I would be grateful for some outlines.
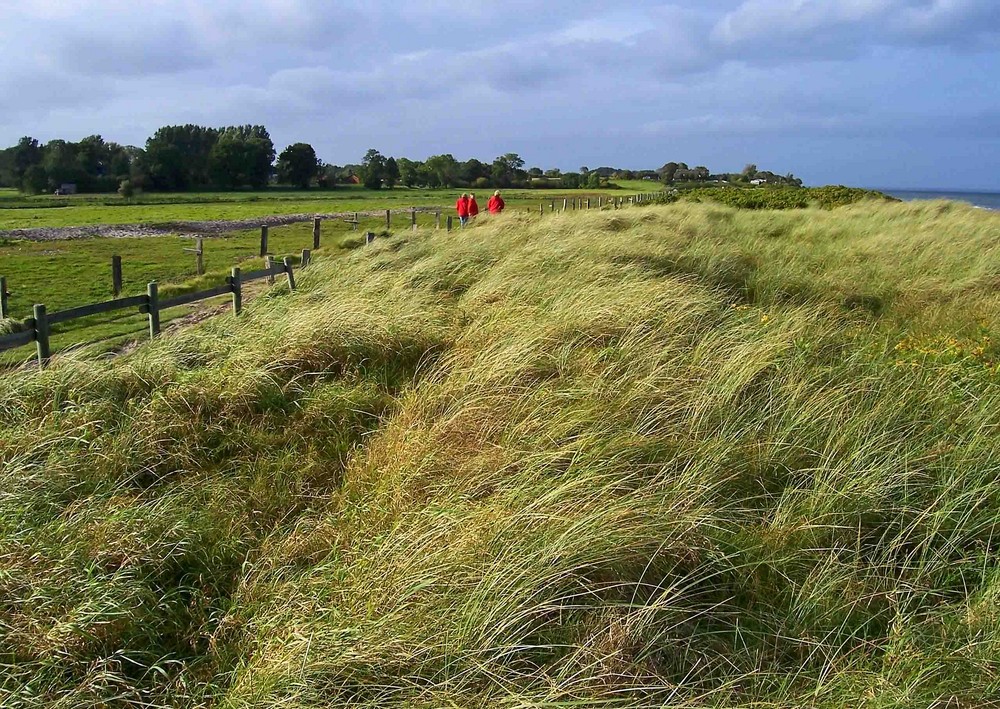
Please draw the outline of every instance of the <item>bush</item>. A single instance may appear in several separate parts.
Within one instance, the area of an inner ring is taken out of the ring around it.
[[[672,203],[681,199],[692,202],[714,202],[742,209],[801,209],[814,205],[827,209],[856,203],[865,200],[875,200],[896,202],[900,200],[876,191],[840,186],[828,186],[813,188],[802,188],[787,186],[775,187],[702,187],[668,193],[654,201],[661,203]]]

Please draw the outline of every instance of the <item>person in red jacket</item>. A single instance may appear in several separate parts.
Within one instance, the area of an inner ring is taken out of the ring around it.
[[[496,190],[494,194],[490,198],[488,202],[488,210],[490,214],[500,214],[505,207],[505,203],[500,195],[500,191]]]
[[[460,225],[464,227],[467,223],[469,218],[469,198],[467,194],[463,193],[456,202],[456,210],[460,221]]]
[[[470,219],[474,219],[479,213],[479,208],[474,193],[470,193],[469,196],[468,211],[468,215]]]

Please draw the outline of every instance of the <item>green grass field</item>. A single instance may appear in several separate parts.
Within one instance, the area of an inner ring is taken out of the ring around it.
[[[538,217],[517,211],[454,236],[426,229],[379,240],[370,248],[327,253],[302,275],[295,294],[278,287],[253,300],[244,316],[221,315],[106,362],[71,352],[44,371],[18,370],[0,376],[0,700],[4,706],[337,707],[719,707],[796,708],[980,707],[1000,698],[1000,477],[1000,290],[1000,216],[951,203],[865,204],[829,210],[749,211],[701,203]]]
[[[183,221],[234,220],[283,214],[345,212],[429,206],[452,208],[457,198],[466,189],[416,189],[368,190],[358,187],[342,187],[326,191],[271,190],[264,192],[183,193],[160,193],[142,194],[128,203],[116,195],[78,195],[66,197],[47,195],[24,197],[13,191],[0,191],[0,231],[24,228],[129,224],[158,224]],[[511,207],[536,206],[547,199],[595,195],[617,195],[660,191],[663,185],[647,181],[627,181],[614,189],[600,190],[504,190],[504,194]],[[477,194],[483,211],[492,189],[484,189]]]
[[[123,258],[124,296],[145,293],[147,282],[157,280],[165,294],[179,294],[222,283],[232,266],[259,267],[259,230],[244,230],[205,239],[205,276],[197,279],[194,258],[182,250],[194,246],[190,239],[171,236],[132,238],[94,238],[46,241],[0,239],[0,274],[9,280],[11,316],[19,320],[30,316],[33,303],[44,303],[50,312],[112,298],[111,257],[118,254]],[[94,195],[24,197],[13,191],[0,191],[0,228],[45,227],[240,219],[279,214],[320,213],[405,208],[409,206],[440,206],[450,215],[456,190],[369,190],[346,188],[327,192],[316,192],[317,197],[303,200],[301,191],[287,191],[144,195],[138,204],[126,205],[116,196]],[[56,352],[81,343],[104,341],[105,348],[114,349],[145,334],[145,319],[136,314],[69,322],[55,329],[52,343]],[[324,221],[322,248],[340,250],[361,245],[364,230],[383,231],[386,223],[380,218],[363,218],[356,231],[342,220]],[[271,227],[268,247],[273,254],[296,256],[312,245],[311,223]],[[599,193],[534,190],[507,193],[511,210],[567,197],[586,198]],[[28,347],[0,354],[0,366],[22,362],[32,354]],[[409,229],[408,215],[393,215],[393,229]],[[419,226],[433,225],[434,215],[418,213]],[[637,185],[629,185],[630,191],[610,190],[599,194],[635,194]],[[188,314],[193,306],[170,312],[167,319]]]
[[[206,239],[204,243],[204,276],[197,277],[194,256],[182,250],[194,246],[192,240],[172,236],[112,239],[108,238],[41,242],[17,241],[0,246],[3,274],[7,276],[12,316],[17,319],[29,317],[33,303],[44,303],[51,312],[112,298],[111,260],[113,255],[121,255],[123,262],[123,297],[145,293],[148,281],[157,280],[165,297],[222,284],[233,266],[261,269],[264,261],[258,257],[259,231],[243,231]],[[111,349],[131,339],[144,336],[146,325],[145,316],[119,314],[115,316],[100,316],[54,327],[52,344],[55,351],[81,343],[108,339],[107,346]],[[293,255],[312,247],[312,224],[297,224],[269,229],[269,251],[281,255]],[[354,248],[364,242],[362,233],[341,222],[326,222],[320,252]],[[30,347],[0,354],[0,363],[20,362],[31,355]],[[164,321],[189,313],[193,306],[171,311]],[[425,225],[430,217],[422,214],[421,220]]]

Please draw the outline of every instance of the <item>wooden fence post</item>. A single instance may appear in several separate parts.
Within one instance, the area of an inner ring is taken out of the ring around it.
[[[411,229],[416,231],[417,227],[417,213],[415,207],[411,207]]]
[[[269,255],[265,257],[265,268],[269,270],[273,269],[274,265],[274,260],[272,256]],[[267,277],[267,283],[272,286],[275,282],[274,274],[270,273]]]
[[[203,239],[199,236],[195,241],[195,248],[184,248],[183,251],[189,253],[196,255],[196,274],[199,276],[204,275],[203,248]]]
[[[442,214],[441,210],[436,210],[435,215],[435,229],[440,230],[441,226],[441,220]]]
[[[10,294],[7,289],[7,282],[6,277],[0,277],[0,319],[4,319],[10,317],[8,299]]]
[[[311,251],[307,249],[302,250],[300,264],[302,268],[304,268],[309,265],[311,258]]]
[[[589,210],[591,209],[591,198],[587,198],[586,203],[586,209]]]
[[[321,222],[321,218],[314,218],[313,227],[313,249],[320,249]]]
[[[37,356],[39,367],[42,368],[48,364],[50,357],[49,325],[46,310],[45,304],[35,304],[33,309],[36,346]]]
[[[122,259],[120,255],[113,255],[112,260],[112,284],[113,296],[116,300],[120,296],[122,289]]]
[[[358,230],[360,224],[359,213],[355,212],[353,216],[352,230]]]
[[[294,277],[291,257],[284,257],[283,263],[290,291],[295,291],[295,282]]]
[[[542,215],[544,214],[544,207],[543,203],[540,203],[539,208],[539,214]]]
[[[554,199],[550,201],[550,211],[553,212],[555,211],[555,201]]]
[[[260,244],[260,251],[259,255],[262,257],[266,256],[268,249],[268,225],[261,225]]]
[[[453,216],[449,215],[446,220],[446,230],[447,232],[451,232],[453,228]]]
[[[391,229],[391,209],[386,209],[385,211],[386,229],[389,230]]]
[[[567,209],[568,201],[565,197],[563,200],[562,210],[564,213]]]
[[[242,308],[242,294],[241,271],[240,267],[232,267],[231,274],[229,281],[233,289],[232,296],[232,302],[234,315],[240,315]]]
[[[158,295],[158,285],[156,281],[148,283],[147,289],[148,311],[149,330],[151,339],[155,338],[160,332],[159,302]]]

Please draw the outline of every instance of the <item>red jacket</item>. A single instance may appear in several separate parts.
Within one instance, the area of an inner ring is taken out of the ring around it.
[[[505,207],[505,201],[499,196],[495,195],[490,197],[488,204],[488,211],[492,214],[498,214],[502,212]]]
[[[474,198],[470,198],[468,204],[468,214],[470,217],[478,215],[479,209],[477,202]]]
[[[456,203],[456,210],[459,217],[469,217],[469,199],[460,197]]]

